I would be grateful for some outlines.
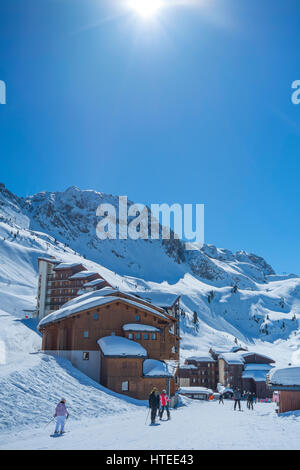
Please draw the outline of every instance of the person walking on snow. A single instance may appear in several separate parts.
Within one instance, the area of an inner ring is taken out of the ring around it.
[[[253,393],[249,393],[248,398],[248,400],[247,405],[249,410],[252,409],[253,411],[253,405],[254,395]]]
[[[55,434],[59,434],[59,428],[60,430],[60,434],[64,434],[64,428],[66,419],[68,419],[69,415],[69,413],[66,407],[66,401],[63,397],[57,406],[55,411],[54,418],[56,418],[56,423]]]
[[[158,409],[159,411],[160,401],[160,396],[158,391],[156,387],[153,387],[153,388],[149,396],[149,407],[151,410],[151,424],[155,424],[155,420],[157,413]]]
[[[160,396],[160,402],[161,406],[160,413],[160,420],[162,420],[162,417],[164,413],[164,410],[166,410],[167,414],[168,420],[170,420],[170,416],[169,405],[170,400],[166,392],[166,390],[163,390]]]
[[[238,403],[239,409],[240,412],[241,410],[241,393],[239,389],[235,389],[234,392],[233,396],[234,398],[234,409],[235,411]]]
[[[219,398],[219,405],[221,402],[224,406],[224,398],[222,393],[220,393]]]

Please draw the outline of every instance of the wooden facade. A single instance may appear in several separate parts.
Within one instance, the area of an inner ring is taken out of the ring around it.
[[[184,366],[179,368],[177,374],[179,378],[179,382],[180,386],[204,387],[215,390],[217,386],[219,374],[218,371],[218,363],[212,358],[197,357],[193,357],[185,360]]]
[[[177,320],[173,317],[165,315],[162,309],[151,306],[151,312],[146,302],[139,303],[138,298],[134,303],[131,295],[129,300],[125,295],[121,297],[119,291],[115,291],[112,300],[107,295],[107,303],[89,309],[81,310],[75,313],[40,326],[40,330],[43,334],[42,349],[50,353],[67,356],[66,351],[83,358],[82,366],[86,365],[93,353],[98,355],[100,360],[95,362],[94,368],[99,368],[99,383],[119,393],[123,393],[135,398],[144,399],[148,397],[151,386],[155,384],[159,388],[168,388],[173,394],[175,390],[174,376],[172,379],[164,377],[144,377],[143,372],[143,359],[127,357],[106,357],[99,349],[98,340],[111,335],[124,337],[136,342],[145,348],[148,358],[164,361],[179,361],[179,337],[172,332],[177,331],[176,324]],[[142,330],[136,331],[124,330],[123,326],[128,324],[145,325],[153,328],[154,333]],[[123,390],[126,380],[128,384],[128,390]],[[97,372],[93,372],[93,378],[98,377]],[[105,299],[100,290],[98,295]]]

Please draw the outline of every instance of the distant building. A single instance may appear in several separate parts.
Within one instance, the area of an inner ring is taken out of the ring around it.
[[[201,400],[209,400],[210,397],[213,396],[213,390],[205,388],[206,387],[200,387],[194,386],[196,387],[180,387],[178,391],[178,393],[185,396],[189,398]]]
[[[117,392],[139,399],[147,398],[152,386],[156,386],[161,389],[165,387],[172,396],[175,392],[175,374],[179,357],[179,336],[175,333],[178,329],[176,317],[169,314],[163,309],[131,294],[107,287],[100,290],[88,293],[73,299],[67,303],[60,309],[53,312],[40,321],[39,328],[43,335],[42,348],[47,353],[68,359],[84,373],[103,385]]]
[[[270,372],[267,379],[267,383],[270,391],[274,392],[278,392],[279,396],[278,407],[278,412],[283,413],[291,411],[300,410],[300,367],[289,367],[285,368],[275,369]]]
[[[53,311],[58,310],[65,303],[78,296],[82,289],[93,290],[110,285],[99,273],[88,271],[84,265],[79,263],[66,263],[54,258],[48,258],[40,257],[38,260],[39,275],[38,279],[37,312],[38,318],[41,319]]]
[[[217,361],[212,358],[212,357],[208,355],[206,356],[193,356],[186,359],[184,365],[180,366],[177,373],[179,380],[179,385],[184,387],[188,386],[197,387],[204,387],[209,388],[216,389],[218,381],[218,366]]]
[[[266,379],[267,373],[271,370],[274,360],[266,356],[252,352],[245,352],[241,351],[234,353],[226,353],[220,354],[218,358],[219,370],[219,381],[222,385],[233,389],[238,388],[242,391],[255,393],[258,398],[263,398],[270,397],[270,392],[266,384]]]
[[[210,354],[206,355],[193,356],[186,359],[184,364],[178,368],[177,374],[180,387],[206,387],[210,389],[217,390],[222,393],[221,389],[229,396],[233,394],[233,389],[238,388],[242,391],[255,393],[258,398],[266,398],[272,396],[266,384],[266,378],[273,366],[274,360],[266,356],[252,352],[248,352],[246,348],[237,347],[226,349],[210,348]]]

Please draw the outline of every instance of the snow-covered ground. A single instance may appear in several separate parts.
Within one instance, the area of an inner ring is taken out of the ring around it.
[[[216,402],[198,402],[189,400],[189,404],[172,411],[170,421],[158,421],[159,425],[150,426],[149,421],[145,424],[148,411],[146,407],[138,407],[113,415],[106,415],[100,418],[79,421],[74,421],[72,414],[66,426],[67,434],[57,437],[51,437],[53,430],[52,422],[46,429],[43,425],[38,429],[30,429],[20,433],[2,434],[1,439],[0,449],[106,449],[120,450],[131,449],[135,450],[144,449],[186,449],[190,450],[199,449],[249,449],[253,450],[274,449],[300,449],[299,433],[300,417],[296,414],[286,417],[276,416],[274,404],[259,403],[255,405],[254,410],[248,410],[243,402],[243,412],[233,411],[233,401],[225,401],[225,405],[220,405]]]

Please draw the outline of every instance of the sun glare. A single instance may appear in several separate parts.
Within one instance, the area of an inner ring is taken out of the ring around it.
[[[150,17],[156,14],[156,12],[161,8],[162,4],[161,0],[130,0],[129,4],[131,8],[137,12],[139,14],[144,17]]]

